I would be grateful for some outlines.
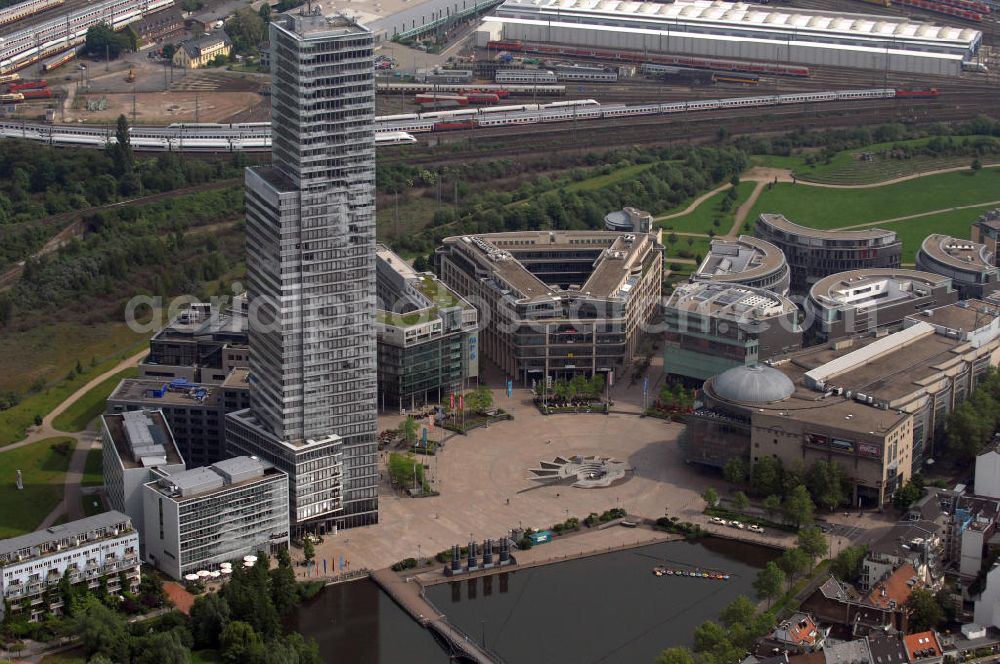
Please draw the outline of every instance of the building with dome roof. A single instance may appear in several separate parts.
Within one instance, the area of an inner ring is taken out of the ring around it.
[[[741,458],[750,468],[766,455],[778,459],[785,468],[805,470],[821,459],[836,462],[852,485],[851,505],[880,506],[934,455],[933,439],[948,413],[968,398],[990,367],[1000,363],[1000,305],[973,300],[921,311],[905,318],[900,332],[843,338],[783,355],[764,365],[734,367],[705,381],[695,411],[687,417],[680,445],[687,462],[721,469],[730,458]]]

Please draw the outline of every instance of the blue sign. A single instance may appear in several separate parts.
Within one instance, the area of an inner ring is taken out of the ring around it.
[[[422,445],[425,449],[427,447],[428,439],[428,430],[426,427],[422,429]]]

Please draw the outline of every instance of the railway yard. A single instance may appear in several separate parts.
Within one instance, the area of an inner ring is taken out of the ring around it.
[[[799,127],[832,127],[885,122],[925,123],[954,121],[993,111],[1000,100],[1000,5],[992,0],[966,7],[971,0],[940,0],[944,10],[923,11],[918,2],[871,4],[858,0],[791,0],[761,7],[770,12],[846,12],[884,15],[900,22],[918,21],[960,30],[963,38],[979,44],[958,75],[897,71],[873,57],[871,68],[851,68],[765,59],[755,60],[523,42],[501,38],[477,48],[477,31],[467,30],[446,48],[451,67],[471,74],[463,83],[415,82],[421,71],[376,72],[378,127],[382,145],[409,143],[388,152],[427,160],[436,146],[467,143],[471,154],[509,154],[536,149],[540,140],[558,149],[709,139],[721,130],[733,134],[787,130]],[[71,0],[33,0],[0,10],[0,101],[7,112],[2,134],[44,140],[57,145],[97,145],[96,139],[55,139],[71,123],[97,126],[96,131],[78,130],[105,141],[112,121],[123,112],[137,125],[173,126],[179,123],[262,123],[269,118],[268,76],[240,74],[220,68],[190,71],[137,57],[114,67],[91,65],[87,72],[67,65],[50,72],[39,71],[42,60],[51,63],[56,48],[34,42],[40,54],[30,66],[8,66],[14,35],[84,15],[83,7],[105,6],[125,23],[130,6],[151,7],[136,0],[106,0],[97,4]],[[259,127],[252,130],[254,140],[233,141],[231,132],[214,144],[197,142],[210,130],[163,140],[160,132],[147,150],[267,150]],[[392,43],[391,50],[400,62],[407,62],[404,45]],[[812,95],[808,102],[780,100]],[[123,77],[125,65],[134,75]]]

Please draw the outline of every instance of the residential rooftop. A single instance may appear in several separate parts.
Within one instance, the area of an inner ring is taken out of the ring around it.
[[[884,579],[880,580],[873,585],[869,593],[865,599],[867,604],[884,609],[892,609],[901,607],[905,605],[917,583],[917,572],[910,563],[905,562]]]
[[[722,282],[745,281],[769,275],[787,265],[784,254],[777,246],[764,240],[742,234],[737,240],[712,239],[710,250],[696,272],[691,276],[691,280]]]
[[[305,5],[295,10],[284,14],[276,22],[283,30],[299,37],[310,39],[317,39],[338,37],[356,34],[370,34],[369,30],[359,22],[342,14],[336,14],[324,15],[322,5]]]
[[[922,659],[926,658],[939,657],[943,655],[943,650],[936,635],[933,631],[925,631],[904,636],[903,639],[906,650],[910,657],[910,661],[916,664]]]
[[[707,282],[699,282],[678,285],[663,307],[688,313],[740,322],[758,321],[795,313],[798,309],[792,300],[768,290],[739,285]]]
[[[409,263],[385,246],[377,243],[376,248],[376,259],[380,266],[384,266],[397,275],[395,279],[385,280],[385,289],[391,291],[391,302],[383,302],[379,305],[389,304],[394,310],[377,309],[377,320],[381,323],[398,327],[408,327],[425,323],[437,319],[440,310],[459,306],[466,311],[475,309],[471,304],[431,273],[418,272]],[[380,270],[378,274],[378,287],[382,290],[384,272]]]
[[[124,468],[149,468],[167,464],[179,464],[183,462],[174,442],[168,423],[160,410],[138,410],[115,414],[107,414],[102,416],[114,444],[116,452]]]
[[[133,530],[130,517],[120,512],[112,510],[107,512],[15,537],[0,540],[0,566],[37,558],[54,553],[59,550],[119,536]]]
[[[941,234],[933,234],[927,236],[922,243],[920,251],[938,263],[960,271],[981,273],[982,272],[997,273],[1000,269],[993,265],[992,254],[984,244],[979,244],[967,239],[960,239]]]
[[[795,613],[777,627],[771,637],[778,641],[809,649],[816,644],[820,636],[817,626],[811,617],[803,613]]]

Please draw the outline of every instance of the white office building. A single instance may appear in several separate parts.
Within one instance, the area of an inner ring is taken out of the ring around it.
[[[70,583],[85,584],[88,589],[96,590],[104,578],[109,592],[122,592],[121,581],[125,581],[128,591],[137,591],[140,579],[139,537],[128,515],[114,510],[101,514],[16,537],[0,540],[0,593],[4,602],[0,605],[0,619],[8,605],[12,612],[25,612],[35,621],[50,610],[58,615],[62,613],[63,602],[60,593],[50,593],[46,598],[46,591],[55,587],[68,571]]]
[[[289,539],[288,476],[270,464],[251,457],[234,457],[212,465],[175,473],[156,470],[157,479],[143,486],[143,498],[145,524],[144,547],[145,560],[176,579],[203,570],[214,571],[222,562],[237,561],[260,550],[270,554],[287,547]]]
[[[157,468],[169,473],[182,472],[186,466],[175,445],[171,430],[161,410],[139,410],[115,414],[103,415],[101,419],[102,455],[103,472],[108,499],[112,508],[128,515],[137,530],[141,533],[143,521],[142,486],[152,479],[152,469]]]
[[[232,455],[257,455],[289,474],[291,516],[296,529],[324,531],[335,526],[354,526],[377,522],[375,208],[374,87],[372,34],[366,27],[341,16],[325,16],[315,7],[279,17],[270,24],[271,68],[272,164],[246,170],[247,260],[251,408],[227,416],[227,450]]]

